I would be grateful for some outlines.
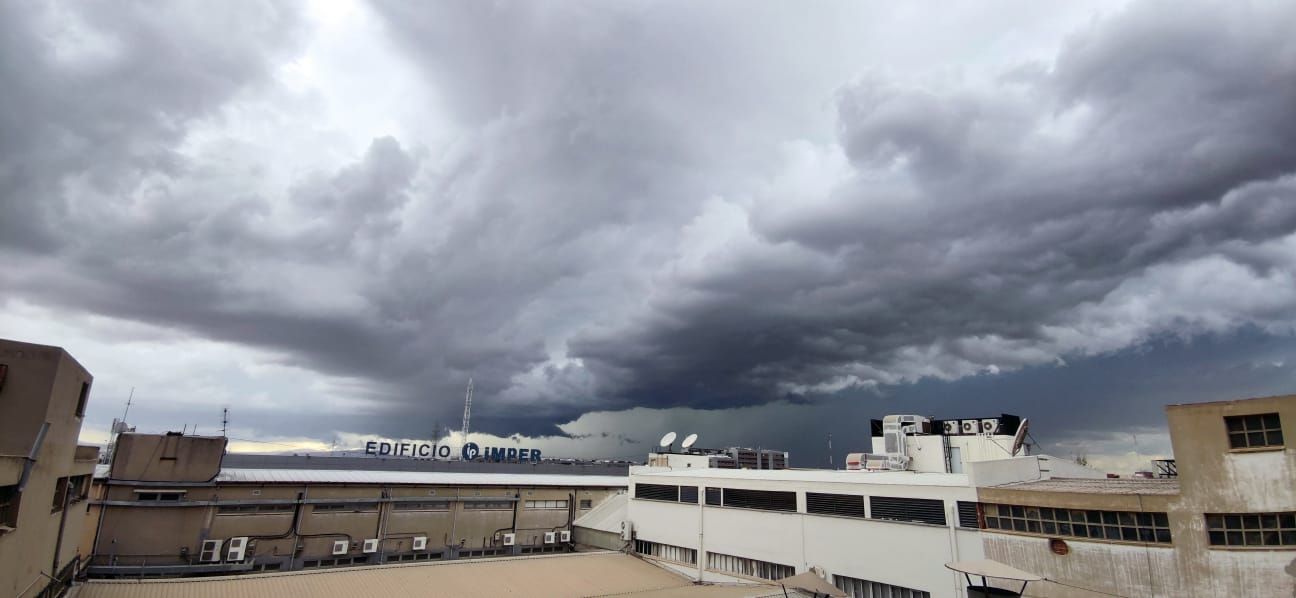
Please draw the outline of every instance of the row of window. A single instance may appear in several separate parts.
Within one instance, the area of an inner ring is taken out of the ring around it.
[[[833,575],[834,585],[852,598],[930,598],[931,594],[929,592],[877,582],[838,575]]]
[[[247,505],[220,505],[217,510],[218,514],[255,514],[278,513],[291,513],[294,509],[294,504],[249,504]]]
[[[1214,546],[1238,546],[1242,547],[1259,546],[1296,546],[1296,511],[1276,513],[1242,514],[1206,514],[1206,520],[1209,543]]]
[[[1167,514],[1159,512],[1142,512],[1081,510],[983,503],[984,529],[1014,531],[1054,536],[1153,543],[1171,543],[1171,536]]]
[[[697,564],[697,550],[695,549],[641,540],[635,540],[635,553],[687,564]]]
[[[714,571],[770,580],[779,580],[795,575],[795,570],[793,566],[742,557],[711,552],[707,552],[707,568]]]
[[[391,508],[395,511],[448,511],[451,504],[447,501],[404,501],[402,502],[394,502]]]
[[[529,500],[525,501],[525,507],[528,509],[568,509],[568,500],[564,499],[560,499],[558,500]]]

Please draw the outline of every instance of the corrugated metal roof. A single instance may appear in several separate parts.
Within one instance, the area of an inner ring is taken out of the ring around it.
[[[77,587],[75,598],[225,598],[289,596],[356,598],[390,598],[404,596],[517,596],[552,597],[623,595],[668,598],[733,597],[769,594],[771,586],[694,586],[688,579],[625,554],[600,552],[560,555],[355,567],[328,570],[183,579],[89,581]]]
[[[618,476],[498,473],[424,472],[400,471],[285,469],[248,469],[226,468],[221,471],[214,481],[218,483],[308,483],[460,485],[552,486],[601,487],[628,487],[628,478]]]
[[[621,523],[627,519],[628,494],[618,494],[610,496],[598,505],[574,520],[573,526],[608,532],[620,533]]]
[[[1176,495],[1181,491],[1178,479],[1150,479],[1128,478],[1105,479],[1053,478],[1044,480],[1007,484],[994,487],[998,489],[1095,494],[1142,495]]]
[[[637,467],[630,469],[633,476],[640,476],[690,478],[704,478],[819,483],[868,484],[928,486],[965,487],[970,486],[968,476],[964,474],[915,472],[911,471],[858,471],[795,469],[771,470],[698,468],[673,469],[645,467]]]

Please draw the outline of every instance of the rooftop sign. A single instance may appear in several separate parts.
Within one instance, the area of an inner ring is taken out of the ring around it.
[[[382,456],[410,457],[441,460],[450,459],[454,452],[451,446],[444,444],[377,441],[372,440],[365,443],[365,453],[369,455]],[[540,449],[509,447],[482,447],[470,441],[461,447],[459,458],[466,461],[509,462],[538,462],[542,459]]]

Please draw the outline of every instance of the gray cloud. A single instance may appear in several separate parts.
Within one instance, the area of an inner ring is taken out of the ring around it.
[[[31,266],[0,270],[4,298],[177,328],[195,336],[271,351],[278,363],[352,380],[344,392],[366,401],[348,417],[358,429],[408,435],[456,418],[466,378],[476,379],[481,427],[500,434],[541,434],[587,413],[642,407],[727,408],[871,393],[925,380],[953,380],[1128,350],[1167,335],[1227,334],[1242,328],[1291,335],[1296,209],[1296,47],[1278,24],[1292,20],[1289,7],[1141,3],[1073,31],[1048,59],[995,60],[954,76],[891,32],[906,19],[876,8],[808,13],[769,5],[573,4],[555,7],[382,2],[372,7],[388,36],[386,61],[406,63],[430,99],[356,148],[282,124],[328,101],[288,89],[284,64],[309,73],[301,48],[321,43],[295,8],[266,4],[213,17],[206,8],[64,6],[0,15],[0,78],[18,83],[0,118],[0,250]],[[309,405],[312,391],[279,391],[272,401]],[[639,438],[645,434],[606,429],[571,432]],[[292,418],[266,415],[264,426],[283,429]]]

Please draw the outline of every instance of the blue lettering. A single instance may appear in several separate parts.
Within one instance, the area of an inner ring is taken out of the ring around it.
[[[518,448],[508,448],[507,451],[507,457],[506,457],[508,461],[516,461],[518,457]]]
[[[517,457],[519,461],[529,461],[529,449],[519,449]]]
[[[531,449],[531,461],[535,462],[539,462],[541,459],[541,451],[537,449]]]
[[[498,462],[504,460],[506,456],[506,451],[503,449],[495,447],[489,447],[489,452],[490,456],[488,460]]]

